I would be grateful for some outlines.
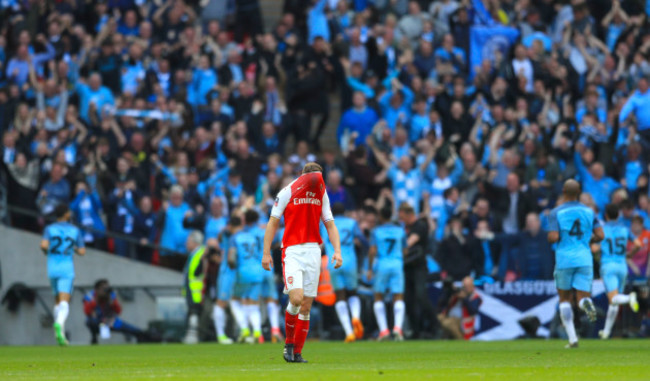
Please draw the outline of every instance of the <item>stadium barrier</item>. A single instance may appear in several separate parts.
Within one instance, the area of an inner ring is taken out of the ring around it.
[[[85,326],[85,318],[82,307],[83,293],[92,289],[96,280],[106,277],[117,291],[123,306],[122,316],[124,320],[145,329],[150,321],[159,319],[159,300],[164,297],[180,297],[180,292],[183,282],[181,273],[145,264],[92,249],[88,249],[85,256],[75,258],[75,292],[72,298],[70,317],[65,329],[70,332],[73,344],[90,342],[90,336]],[[0,256],[2,263],[0,270],[0,298],[4,297],[11,286],[18,283],[22,283],[36,292],[38,299],[32,304],[25,302],[21,304],[16,312],[10,312],[6,305],[0,305],[0,345],[42,345],[55,344],[51,325],[46,324],[52,308],[53,300],[46,269],[46,259],[39,248],[41,237],[36,234],[10,228],[0,224],[0,236],[2,240],[0,247]],[[123,342],[122,335],[113,335],[111,342]],[[37,300],[41,298],[45,306]]]

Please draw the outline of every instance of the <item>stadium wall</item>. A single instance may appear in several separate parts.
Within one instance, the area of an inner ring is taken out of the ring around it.
[[[84,257],[75,256],[75,288],[70,307],[70,316],[66,325],[72,344],[89,344],[90,336],[85,326],[82,299],[85,293],[93,288],[94,282],[101,278],[107,278],[116,290],[123,307],[122,319],[141,328],[146,328],[148,322],[157,318],[157,298],[161,296],[179,296],[182,283],[182,274],[111,255],[97,250],[89,249]],[[46,258],[39,248],[41,237],[35,234],[25,232],[0,225],[0,298],[4,298],[9,288],[16,283],[23,283],[36,291],[37,297],[33,305],[22,301],[17,312],[13,313],[8,310],[6,302],[0,306],[0,345],[54,345],[55,341],[49,317],[52,309],[53,299],[46,270]],[[113,343],[125,342],[122,334],[113,334],[108,342]]]

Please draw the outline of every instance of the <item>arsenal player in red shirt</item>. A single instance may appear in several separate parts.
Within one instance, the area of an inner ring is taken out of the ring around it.
[[[341,248],[339,233],[335,225],[322,174],[322,168],[317,163],[307,163],[304,167],[301,176],[279,192],[276,198],[265,233],[262,265],[267,272],[272,266],[271,245],[283,216],[285,221],[285,230],[282,241],[283,278],[285,286],[284,293],[289,295],[289,302],[285,315],[286,338],[284,352],[284,361],[304,363],[301,353],[309,330],[309,316],[312,303],[317,294],[321,262],[321,248],[322,241],[319,231],[319,221],[323,220],[335,252],[332,259],[336,269],[342,266]]]

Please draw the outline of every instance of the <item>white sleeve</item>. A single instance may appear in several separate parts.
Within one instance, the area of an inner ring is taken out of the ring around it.
[[[323,222],[334,220],[334,219],[333,215],[331,211],[329,198],[327,192],[324,192],[324,194],[322,200],[322,213],[321,217]]]
[[[271,211],[271,217],[274,217],[280,219],[282,218],[284,211],[290,200],[291,196],[291,187],[284,187],[278,194],[275,199],[274,204]]]

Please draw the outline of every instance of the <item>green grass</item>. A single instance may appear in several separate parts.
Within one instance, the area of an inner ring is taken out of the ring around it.
[[[268,344],[255,346],[203,344],[194,346],[172,345],[76,346],[64,348],[53,347],[0,347],[0,380],[97,380],[150,379],[225,380],[297,380],[301,381],[324,380],[432,380],[590,380],[650,380],[650,340],[581,341],[579,349],[565,350],[563,341],[547,341],[471,342],[361,342],[350,344],[327,342],[308,342],[303,352],[310,364],[285,364],[281,357],[282,346]]]

